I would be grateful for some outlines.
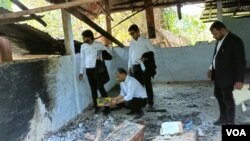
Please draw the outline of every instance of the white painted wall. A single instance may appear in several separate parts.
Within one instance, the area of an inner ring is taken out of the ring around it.
[[[72,66],[72,61],[73,59],[69,56],[65,56],[57,58],[49,58],[49,64],[48,71],[46,74],[46,78],[48,86],[49,95],[52,101],[50,104],[51,109],[48,111],[43,110],[41,118],[39,118],[35,115],[31,122],[32,123],[31,130],[29,134],[36,135],[32,137],[34,138],[29,138],[29,140],[35,139],[42,136],[41,130],[37,130],[42,127],[43,134],[49,131],[55,131],[57,130],[70,120],[78,115],[80,110],[81,111],[86,108],[92,102],[90,90],[86,75],[85,74],[83,82],[78,80],[79,68],[79,54],[76,54],[76,61],[77,67],[75,70]],[[201,44],[195,47],[166,48],[161,48],[157,47],[156,52],[157,74],[153,82],[185,81],[202,80],[206,80],[206,73],[210,64],[213,51],[214,47],[214,43],[208,44]],[[105,86],[108,91],[117,83],[113,73],[116,68],[121,67],[127,69],[128,53],[128,48],[116,48],[112,50],[113,57],[113,61],[107,61],[106,63],[109,73],[111,80]],[[76,79],[78,92],[79,93],[75,93],[74,79]],[[42,109],[38,107],[43,107],[41,103],[35,109]],[[48,122],[48,119],[51,119],[51,122]],[[42,112],[36,111],[37,114]],[[74,70],[77,73],[73,73]]]
[[[210,65],[211,64],[212,56],[215,45],[213,41],[212,43],[206,43],[200,44],[196,46],[187,47],[169,48],[166,49],[158,48],[156,53],[157,73],[154,80],[156,82],[161,82],[182,81],[190,81],[203,80],[207,80],[207,72]]]
[[[78,114],[85,108],[89,105],[90,101],[90,92],[88,84],[86,78],[83,82],[78,80],[78,75],[74,76],[75,73],[72,72],[76,70],[77,69],[73,69],[72,64],[73,59],[69,56],[64,56],[62,57],[49,59],[49,67],[48,69],[49,71],[47,75],[47,83],[49,87],[49,95],[52,100],[51,104],[52,109],[50,114],[52,119],[52,129],[50,130],[56,130]],[[77,81],[78,95],[75,91],[74,81],[76,79]]]
[[[210,63],[212,59],[212,55],[214,50],[215,44],[215,42],[209,43],[204,42],[206,43],[202,43],[195,46],[188,47],[166,48],[161,48],[156,46],[156,52],[155,57],[157,68],[157,73],[153,81],[156,82],[161,82],[184,81],[207,80],[206,76]],[[118,66],[122,66],[127,69],[128,53],[128,48],[123,49],[119,48],[115,49],[116,54],[119,58],[120,62]]]

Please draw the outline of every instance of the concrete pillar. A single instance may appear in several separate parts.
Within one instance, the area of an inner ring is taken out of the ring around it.
[[[221,0],[218,0],[217,3],[217,19],[222,22],[223,22],[223,5]]]
[[[78,76],[76,68],[77,68],[76,65],[75,46],[74,48],[73,34],[72,30],[71,19],[70,14],[66,11],[62,9],[61,11],[62,15],[63,24],[64,36],[65,37],[64,40],[66,50],[66,54],[69,55],[71,55],[72,59],[72,71],[69,73],[72,73],[72,79],[74,79],[74,92],[73,92],[75,95],[76,107],[79,115],[81,113],[80,109],[79,100],[79,95],[78,91],[77,82]]]
[[[64,38],[64,41],[66,52],[67,55],[74,54],[74,48],[73,35],[71,23],[71,18],[69,13],[64,10],[61,10],[63,23]]]

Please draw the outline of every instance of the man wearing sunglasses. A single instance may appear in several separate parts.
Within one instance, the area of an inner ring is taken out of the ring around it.
[[[154,56],[155,51],[154,47],[150,41],[150,40],[142,36],[141,35],[138,27],[135,23],[129,27],[128,31],[132,38],[130,45],[129,51],[128,70],[130,74],[131,75],[135,78],[144,86],[145,86],[148,98],[148,107],[149,109],[153,109],[154,100],[153,99],[153,92],[151,78],[153,78],[156,73],[156,68]]]

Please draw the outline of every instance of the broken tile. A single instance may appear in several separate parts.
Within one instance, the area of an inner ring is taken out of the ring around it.
[[[180,121],[176,121],[174,122],[165,122],[161,124],[161,128],[160,133],[162,135],[172,135],[176,134],[183,133],[183,125]]]

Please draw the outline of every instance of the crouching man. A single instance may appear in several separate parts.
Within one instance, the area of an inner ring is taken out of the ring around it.
[[[116,77],[117,79],[120,83],[120,89],[121,87],[120,95],[119,95],[111,100],[111,106],[113,107],[117,107],[119,108],[124,107],[131,110],[129,113],[126,114],[130,115],[135,115],[134,119],[136,119],[141,118],[144,114],[142,110],[142,108],[146,106],[147,102],[147,94],[143,86],[134,78],[128,75],[127,74],[126,70],[122,68],[118,68],[116,72]]]

